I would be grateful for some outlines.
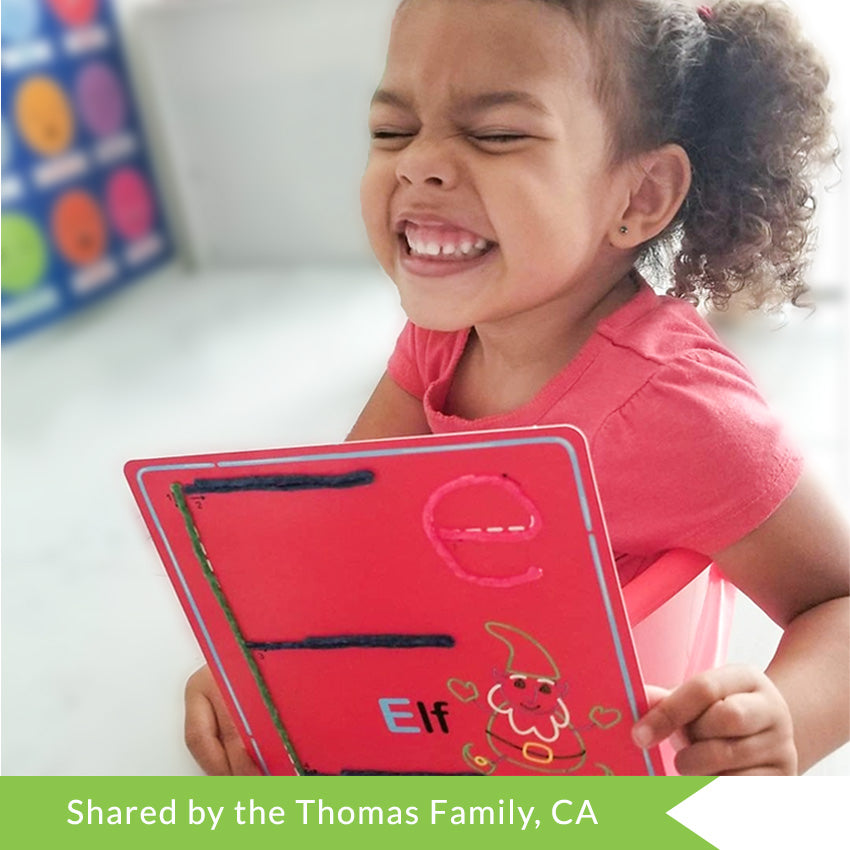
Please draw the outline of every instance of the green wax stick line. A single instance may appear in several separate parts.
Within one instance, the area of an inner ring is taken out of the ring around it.
[[[275,727],[298,774],[303,775],[307,772],[301,762],[285,728],[257,663],[242,633],[235,616],[226,598],[205,550],[185,497],[181,483],[173,483],[170,489],[176,505],[182,516],[196,557],[207,581],[218,602],[239,645]]]

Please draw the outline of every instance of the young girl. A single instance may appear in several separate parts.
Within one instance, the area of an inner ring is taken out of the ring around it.
[[[701,299],[720,307],[737,292],[757,305],[799,298],[812,205],[809,181],[815,165],[830,157],[826,72],[781,4],[725,1],[710,9],[667,0],[404,0],[395,16],[385,73],[370,107],[371,153],[362,185],[362,214],[375,255],[398,288],[408,319],[382,379],[349,436],[358,439],[556,423],[574,423],[587,435],[621,580],[625,584],[666,550],[684,546],[710,555],[733,582],[785,629],[768,670],[726,666],[700,675],[671,692],[651,691],[653,706],[632,730],[636,746],[651,746],[674,734],[681,742],[675,766],[684,774],[794,774],[805,770],[848,737],[848,560],[846,532],[735,358],[723,348],[691,304]],[[205,668],[187,686],[187,742],[207,772],[255,772],[238,739]],[[635,270],[637,263],[673,255],[670,296],[657,296]]]

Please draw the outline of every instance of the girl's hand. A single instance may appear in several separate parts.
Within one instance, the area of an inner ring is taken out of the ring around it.
[[[656,745],[673,734],[683,742],[675,758],[675,767],[682,775],[796,775],[798,765],[790,711],[782,695],[769,678],[757,668],[744,666],[726,666],[701,673],[671,692],[658,688],[647,688],[650,709],[634,726],[632,733],[635,743],[644,748]]]
[[[260,772],[246,750],[208,667],[204,665],[187,680],[185,692],[185,742],[191,754],[201,768],[209,775],[259,775]]]

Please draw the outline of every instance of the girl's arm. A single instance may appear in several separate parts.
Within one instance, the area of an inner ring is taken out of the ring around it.
[[[660,700],[635,727],[635,741],[647,747],[679,731],[689,743],[677,755],[677,770],[691,774],[803,772],[850,737],[850,629],[848,531],[833,506],[809,476],[805,474],[789,497],[764,524],[714,558],[724,574],[785,630],[775,655],[765,673],[746,667],[726,667],[700,674]]]
[[[422,401],[401,388],[386,372],[380,380],[346,440],[361,440],[421,435],[430,433],[423,406]]]

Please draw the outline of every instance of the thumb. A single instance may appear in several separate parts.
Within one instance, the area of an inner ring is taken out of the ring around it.
[[[667,698],[674,691],[658,686],[648,684],[644,686],[647,702],[647,712]],[[646,747],[652,736],[652,729],[640,720],[633,726],[632,737],[637,746]],[[687,737],[682,730],[677,729],[672,734],[671,741],[673,748],[677,751],[689,743]]]
[[[654,685],[646,685],[644,686],[647,702],[647,708],[650,709],[667,697],[673,691]]]

